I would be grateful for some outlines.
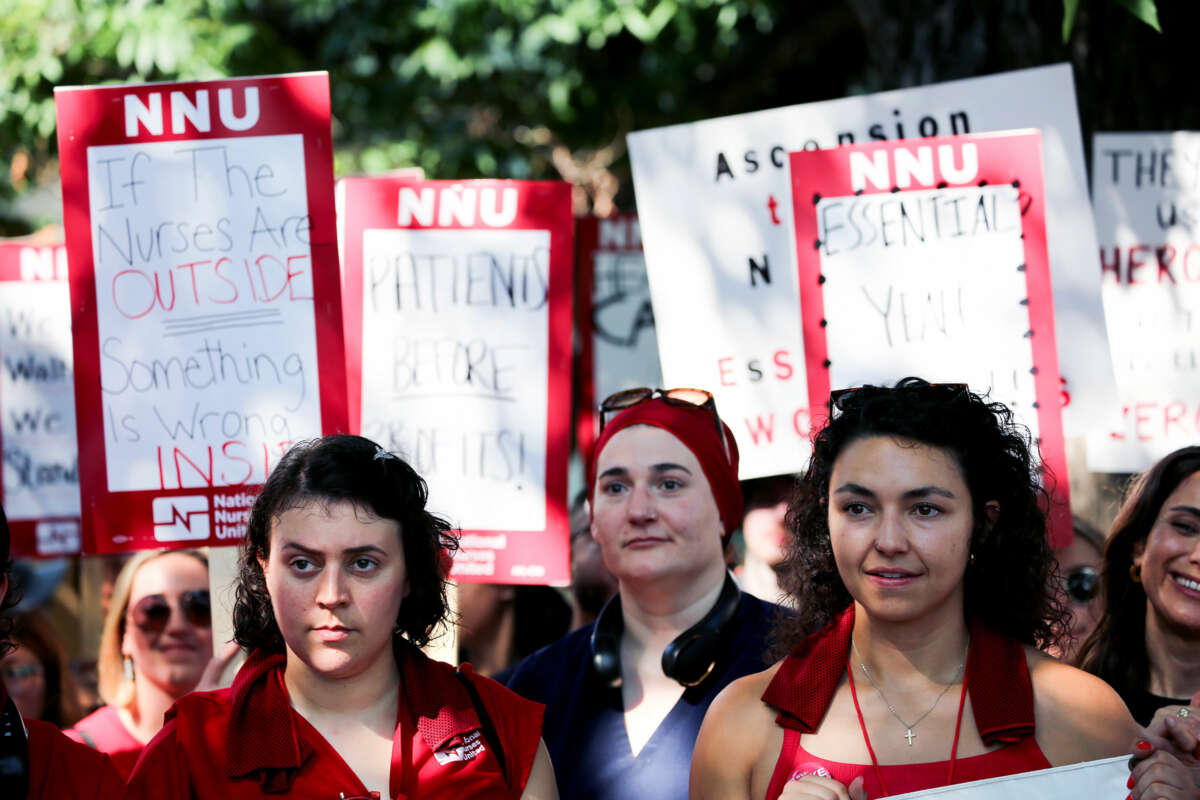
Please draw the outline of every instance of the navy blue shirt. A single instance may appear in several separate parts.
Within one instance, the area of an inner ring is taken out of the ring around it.
[[[590,670],[592,625],[578,630],[529,656],[516,666],[506,686],[523,696],[546,705],[542,732],[553,763],[560,796],[574,800],[688,800],[689,765],[703,717],[718,693],[733,680],[766,669],[767,638],[779,608],[743,592],[714,675],[699,685],[686,690],[635,758],[625,728],[620,689],[612,690],[601,684]]]

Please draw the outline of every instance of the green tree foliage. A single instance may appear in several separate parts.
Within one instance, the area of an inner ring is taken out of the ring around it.
[[[1190,85],[1190,34],[1200,22],[1200,3],[1184,0],[1095,0],[1076,4],[1070,41],[1062,42],[1064,6],[1032,0],[905,0],[852,0],[821,4],[790,0],[188,0],[6,0],[0,20],[0,197],[55,181],[53,86],[186,79],[324,69],[331,75],[338,174],[418,165],[432,177],[566,178],[576,184],[581,209],[591,199],[601,211],[613,196],[622,208],[634,205],[623,138],[628,131],[777,106],[1070,60],[1074,61],[1086,139],[1091,130],[1200,127]],[[1126,10],[1132,5],[1153,7],[1164,32],[1157,33]],[[781,144],[795,142],[803,132],[779,132]]]

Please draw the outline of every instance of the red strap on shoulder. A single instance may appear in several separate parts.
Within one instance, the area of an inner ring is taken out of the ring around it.
[[[814,733],[824,716],[835,693],[847,662],[854,621],[854,605],[852,604],[829,625],[808,637],[793,649],[785,659],[761,698],[768,705],[779,710],[776,724],[806,733]]]

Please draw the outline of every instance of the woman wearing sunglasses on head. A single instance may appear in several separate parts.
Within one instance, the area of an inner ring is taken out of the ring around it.
[[[164,714],[176,700],[198,687],[213,656],[207,561],[197,550],[145,551],[130,558],[117,577],[101,636],[98,669],[100,697],[107,703],[66,732],[69,737],[109,754],[122,777],[128,777],[143,748],[161,728]]]
[[[701,730],[691,776],[692,800],[708,798],[873,798],[1129,753],[1135,728],[1117,694],[1096,678],[1044,655],[1038,648],[1054,640],[1062,616],[1040,500],[1041,492],[1026,433],[1014,427],[1008,407],[988,402],[961,385],[934,385],[909,377],[891,388],[869,386],[834,394],[830,423],[815,438],[813,455],[790,514],[791,542],[781,581],[796,600],[797,618],[778,632],[791,651],[781,663],[731,685],[713,705]]]
[[[732,680],[765,667],[766,639],[777,607],[740,591],[727,570],[723,549],[742,518],[743,499],[738,481],[738,451],[730,429],[719,419],[711,394],[695,389],[658,390],[645,388],[616,393],[601,405],[601,430],[588,463],[590,530],[619,589],[593,623],[536,652],[516,667],[508,685],[524,696],[546,704],[545,737],[556,765],[561,796],[586,800],[686,800],[688,789],[688,768],[703,714],[719,691]]]
[[[488,679],[431,660],[418,649],[446,617],[446,554],[458,545],[447,523],[426,511],[427,485],[408,464],[363,437],[337,435],[297,445],[276,465],[251,511],[241,551],[234,619],[235,639],[252,652],[229,689],[191,694],[177,703],[131,777],[126,797],[135,800],[169,797],[221,800],[275,796],[329,800],[380,798],[557,798],[549,757],[540,742],[541,707],[520,698]]]
[[[1200,690],[1200,447],[1192,446],[1172,452],[1131,482],[1109,535],[1103,562],[1103,613],[1098,625],[1080,651],[1080,666],[1104,679],[1119,692],[1139,724],[1147,726],[1158,708],[1170,705],[1187,706],[1189,699]]]

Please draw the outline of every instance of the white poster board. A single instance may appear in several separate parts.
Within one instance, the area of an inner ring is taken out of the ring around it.
[[[638,220],[635,214],[618,214],[608,218],[585,218],[577,222],[579,295],[580,306],[577,310],[577,326],[582,339],[577,357],[581,373],[577,379],[578,398],[577,441],[581,453],[589,453],[597,432],[596,405],[614,392],[636,387],[662,387],[662,381],[652,307]]]
[[[893,796],[892,800],[923,800],[935,798],[939,800],[1011,800],[1016,797],[1025,800],[1099,800],[1109,798],[1116,800],[1129,794],[1126,784],[1129,776],[1128,756],[1119,757],[1069,765],[1031,772]]]
[[[810,424],[791,222],[793,214],[786,152],[830,147],[854,142],[1027,128],[1042,129],[1047,197],[1046,221],[1061,369],[1066,382],[1064,421],[1070,434],[1107,427],[1117,410],[1105,402],[1115,391],[1101,305],[1094,233],[1071,68],[1063,64],[929,86],[793,106],[630,134],[629,143],[665,384],[710,388],[739,442],[742,479],[799,470],[807,461]]]
[[[78,554],[81,542],[79,522],[80,507],[69,289],[66,278],[66,251],[62,246],[41,248],[14,243],[0,243],[0,440],[3,450],[3,504],[10,527],[13,555],[49,557]]]
[[[1088,436],[1087,467],[1096,472],[1134,472],[1144,470],[1173,450],[1200,442],[1200,133],[1096,133],[1093,148],[1093,198],[1099,240],[1103,299],[1122,415],[1119,426]]]

